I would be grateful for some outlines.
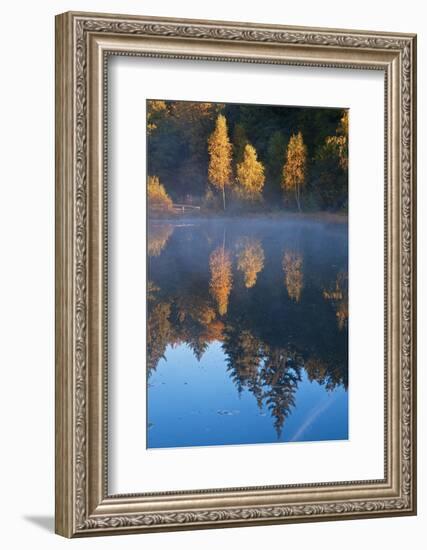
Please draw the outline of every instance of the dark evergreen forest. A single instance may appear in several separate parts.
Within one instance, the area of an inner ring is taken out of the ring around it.
[[[154,209],[171,211],[176,204],[196,205],[201,213],[226,211],[272,212],[280,210],[301,211],[335,211],[346,212],[348,188],[348,110],[330,108],[287,107],[266,105],[228,104],[175,101],[147,100],[147,172],[149,179],[149,203]]]

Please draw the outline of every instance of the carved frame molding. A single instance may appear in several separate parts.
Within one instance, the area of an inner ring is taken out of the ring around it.
[[[153,531],[414,514],[416,509],[415,340],[416,279],[415,188],[416,37],[412,35],[248,24],[79,13],[70,12],[56,17],[56,411],[56,532],[67,537],[133,532]],[[106,300],[104,278],[106,264],[105,227],[106,136],[105,132],[107,59],[109,55],[128,55],[255,63],[280,63],[322,67],[368,68],[385,72],[386,258],[386,420],[385,479],[326,484],[132,495],[108,495],[106,442],[107,436],[105,306]]]

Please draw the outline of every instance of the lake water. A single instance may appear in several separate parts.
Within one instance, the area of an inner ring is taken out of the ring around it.
[[[289,219],[203,220],[186,220],[153,222],[149,224],[148,251],[147,411],[148,415],[147,447],[152,448],[303,441],[340,440],[348,438],[348,239],[346,223],[334,223],[294,217]]]

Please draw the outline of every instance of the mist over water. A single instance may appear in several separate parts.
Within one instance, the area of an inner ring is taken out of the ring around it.
[[[148,245],[148,356],[147,360],[148,412],[147,446],[150,448],[348,439],[348,245],[347,224],[285,216],[280,218],[214,219],[189,219],[153,221],[149,224]]]

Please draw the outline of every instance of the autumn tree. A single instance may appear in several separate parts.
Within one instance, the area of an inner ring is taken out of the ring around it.
[[[326,143],[330,144],[336,148],[336,153],[338,157],[340,166],[343,170],[347,170],[348,166],[348,134],[349,118],[349,114],[348,110],[344,110],[340,123],[336,131],[336,135],[326,138]]]
[[[258,275],[263,270],[265,257],[261,242],[257,239],[244,239],[238,243],[237,262],[237,266],[238,270],[242,271],[244,276],[244,283],[247,288],[252,288],[256,283]]]
[[[147,100],[147,133],[150,134],[158,127],[158,122],[160,117],[164,115],[167,111],[167,106],[165,101],[159,100]]]
[[[348,368],[336,358],[332,358],[328,360],[321,359],[317,356],[313,356],[304,361],[304,366],[309,382],[315,381],[320,385],[325,387],[328,392],[332,391],[341,386],[347,389],[348,385],[348,381],[346,372]]]
[[[262,195],[261,195],[265,180],[264,167],[262,163],[257,158],[257,154],[255,149],[251,144],[246,144],[243,156],[243,161],[237,165],[237,176],[239,184],[236,189],[237,195],[246,200],[255,201],[261,200]]]
[[[285,251],[283,258],[282,265],[285,276],[285,284],[289,297],[296,302],[299,302],[303,286],[303,260],[301,254],[294,251]]]
[[[319,206],[324,208],[343,209],[347,209],[348,199],[348,136],[349,114],[348,110],[344,110],[342,114],[341,118],[334,135],[327,136],[319,146],[316,151],[313,170],[314,190],[318,197]]]
[[[326,154],[327,153],[335,155],[338,159],[339,165],[343,170],[347,170],[348,166],[348,126],[349,124],[348,111],[344,111],[339,124],[336,130],[336,135],[326,137],[324,146]]]
[[[168,211],[172,210],[173,204],[172,200],[167,193],[165,188],[160,182],[159,178],[156,176],[148,176],[147,186],[148,204],[150,210],[159,211]]]
[[[214,250],[211,254],[209,260],[211,277],[210,284],[210,291],[218,306],[218,311],[221,316],[227,313],[229,298],[232,286],[232,265],[230,253],[222,246]]]
[[[213,131],[208,140],[209,163],[208,172],[209,181],[222,193],[224,211],[226,206],[225,195],[225,187],[230,185],[232,172],[231,164],[232,158],[232,147],[228,135],[227,122],[224,115],[218,115],[215,130]]]
[[[222,347],[226,354],[227,369],[231,378],[238,390],[239,394],[246,388],[254,395],[260,408],[262,407],[263,389],[259,371],[263,359],[262,346],[262,342],[252,334],[250,330],[228,324]]]
[[[285,420],[291,413],[296,403],[295,398],[298,386],[302,379],[301,372],[303,364],[302,359],[299,354],[294,351],[278,348],[271,349],[266,346],[265,353],[266,357],[261,372],[264,387],[267,388],[264,395],[265,402],[274,420],[274,426],[279,440]]]
[[[197,361],[200,361],[208,348],[210,343],[216,341],[221,341],[224,328],[224,324],[221,320],[217,318],[217,312],[205,288],[201,289],[193,285],[185,288],[181,287],[177,293],[172,293],[171,301],[173,304],[173,308],[171,316],[171,322],[174,328],[174,339],[173,344],[179,344],[184,343],[192,350]]]
[[[146,101],[147,109],[147,172],[158,176],[171,199],[178,203],[187,202],[207,208],[212,211],[223,209],[223,190],[228,203],[229,190],[235,187],[236,166],[243,162],[245,148],[250,140],[264,166],[265,182],[262,190],[263,208],[278,208],[278,198],[285,192],[297,209],[294,196],[299,189],[290,181],[291,189],[285,189],[283,168],[286,159],[289,136],[301,130],[307,150],[307,165],[310,177],[306,176],[304,187],[300,186],[304,200],[300,202],[303,209],[320,209],[345,210],[347,205],[348,125],[349,111],[341,109],[301,109],[264,105],[221,104],[210,102],[174,101],[151,99]],[[222,120],[224,139],[215,142],[225,144],[226,154],[210,155],[208,144],[212,133],[220,135],[215,126],[220,126]],[[210,179],[223,171],[218,169],[221,158],[226,169],[226,178]],[[209,175],[210,163],[212,169]]]
[[[172,326],[170,322],[171,306],[169,302],[160,301],[157,295],[160,289],[151,281],[148,281],[147,320],[147,374],[150,375],[156,368],[160,359],[164,358],[165,351],[172,338]]]
[[[148,230],[147,234],[148,238],[147,248],[148,256],[153,257],[158,257],[164,249],[174,230],[174,226],[170,224],[149,224]]]
[[[307,149],[304,143],[302,133],[300,132],[292,135],[289,141],[286,153],[286,159],[283,170],[283,182],[282,184],[285,191],[293,191],[295,195],[295,198],[299,211],[301,211],[300,199],[301,193],[301,188],[305,184],[307,172]]]
[[[347,327],[349,313],[348,306],[348,272],[340,272],[337,276],[334,287],[322,290],[324,299],[331,302],[335,310],[339,330],[342,330]]]
[[[155,128],[148,129],[147,136],[147,167],[148,173],[158,175],[162,183],[173,200],[177,202],[184,202],[190,197],[199,198],[203,194],[208,174],[208,163],[209,157],[206,145],[207,140],[220,108],[219,104],[201,102],[181,101],[164,101],[150,100],[147,104],[148,125],[154,124]]]

